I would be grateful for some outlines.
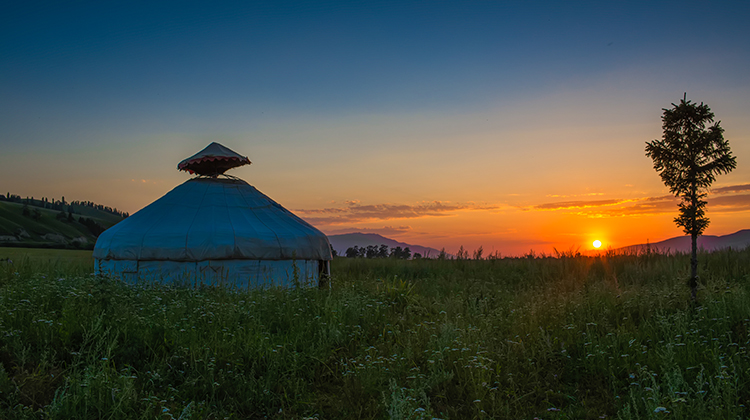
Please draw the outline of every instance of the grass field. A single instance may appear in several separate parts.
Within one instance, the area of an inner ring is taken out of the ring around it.
[[[649,254],[599,257],[526,258],[477,261],[335,259],[331,289],[234,291],[222,289],[178,289],[157,285],[127,286],[117,281],[93,277],[90,254],[51,254],[0,256],[0,418],[159,418],[190,419],[250,418],[537,419],[576,419],[747,418],[750,401],[750,293],[750,249],[700,254],[701,287],[697,305],[689,303],[688,257]]]

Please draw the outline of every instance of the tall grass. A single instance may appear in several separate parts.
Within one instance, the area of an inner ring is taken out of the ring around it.
[[[188,289],[157,285],[128,286],[116,280],[94,277],[85,261],[63,267],[61,262],[0,261],[0,418],[372,418],[417,419],[510,418],[514,419],[647,418],[748,418],[750,357],[747,352],[750,323],[750,250],[701,254],[701,287],[698,305],[691,305],[687,284],[689,257],[682,255],[607,255],[597,258],[561,254],[556,258],[528,258],[472,261],[335,259],[331,289],[264,290]]]

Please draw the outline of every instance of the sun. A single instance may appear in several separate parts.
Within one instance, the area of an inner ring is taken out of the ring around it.
[[[594,240],[593,243],[593,247],[596,248],[600,248],[602,244],[603,243],[599,240]]]

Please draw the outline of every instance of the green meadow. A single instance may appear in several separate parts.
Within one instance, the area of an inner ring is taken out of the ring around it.
[[[685,255],[636,254],[587,257],[563,253],[556,257],[485,260],[448,260],[334,259],[330,289],[267,290],[191,289],[149,284],[130,286],[113,279],[95,277],[90,252],[0,249],[0,419],[234,419],[257,418],[300,419],[697,419],[750,418],[750,334],[750,249],[700,254],[698,302],[691,304],[687,282],[690,258]]]

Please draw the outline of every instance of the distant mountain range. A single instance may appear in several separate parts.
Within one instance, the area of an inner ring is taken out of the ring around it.
[[[412,253],[417,253],[434,258],[439,255],[440,250],[423,246],[404,243],[372,233],[348,233],[350,234],[329,235],[328,239],[339,255],[344,255],[347,249],[354,246],[365,247],[372,245],[378,246],[383,244],[391,248],[399,246],[403,248],[409,247]],[[745,229],[732,234],[722,236],[706,235],[698,236],[698,246],[707,252],[725,248],[742,249],[750,246],[750,229]],[[686,253],[691,251],[691,238],[687,236],[681,236],[654,243],[633,245],[616,249],[615,251],[642,251],[649,247],[652,251],[661,252],[681,252]]]
[[[750,246],[750,229],[745,229],[732,234],[722,236],[704,235],[698,237],[697,243],[699,248],[708,251],[712,251],[725,248],[742,249]],[[614,251],[642,251],[648,247],[659,252],[691,252],[691,236],[681,236],[654,243],[634,245],[617,249]]]
[[[328,239],[333,247],[339,255],[344,255],[347,249],[354,246],[365,247],[372,245],[378,246],[385,245],[391,248],[400,247],[404,248],[408,247],[413,255],[415,253],[420,253],[422,256],[434,258],[440,254],[440,250],[435,249],[418,245],[408,244],[384,237],[378,234],[370,233],[350,233],[348,234],[328,235]]]

